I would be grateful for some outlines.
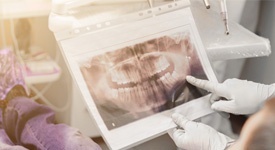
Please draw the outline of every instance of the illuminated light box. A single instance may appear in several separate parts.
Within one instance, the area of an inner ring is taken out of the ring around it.
[[[103,137],[110,149],[127,149],[134,146],[166,133],[167,130],[176,127],[171,118],[172,112],[177,112],[182,114],[193,120],[212,113],[207,92],[199,89],[186,82],[185,77],[188,75],[217,82],[216,78],[209,62],[204,48],[201,41],[195,24],[191,12],[189,8],[183,8],[174,11],[158,14],[135,21],[131,21],[120,24],[113,25],[114,20],[104,24],[99,24],[62,33],[64,35],[71,35],[66,38],[61,39],[59,43],[73,77],[76,81],[81,92],[84,98],[91,116],[95,121]],[[136,13],[137,16],[142,16],[146,13],[154,13],[152,9],[142,12]],[[162,7],[177,6],[180,2],[175,2]],[[155,11],[160,11],[157,7]]]

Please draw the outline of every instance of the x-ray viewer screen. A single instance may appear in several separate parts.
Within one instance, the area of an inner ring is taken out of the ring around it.
[[[198,56],[193,42],[190,37],[190,32],[188,31],[178,32],[152,39],[142,42],[138,42],[132,45],[106,52],[102,54],[92,56],[85,62],[80,64],[80,69],[94,101],[103,120],[109,130],[122,126],[148,116],[167,110],[194,99],[204,96],[206,92],[202,91],[187,83],[185,79],[186,75],[192,75],[201,78],[206,78],[206,76]]]

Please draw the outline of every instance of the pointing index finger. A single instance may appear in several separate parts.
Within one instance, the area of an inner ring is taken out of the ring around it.
[[[213,82],[206,80],[197,79],[197,78],[191,76],[187,76],[186,79],[189,83],[195,86],[211,92],[213,93],[217,92],[215,91],[215,87],[219,86],[218,85],[218,83]]]

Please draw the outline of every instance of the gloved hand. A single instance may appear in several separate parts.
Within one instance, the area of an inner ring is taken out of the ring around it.
[[[205,80],[197,79],[191,76],[187,76],[186,78],[188,82],[200,88],[204,89],[213,93],[210,100],[213,104],[212,104],[211,108],[217,111],[222,111],[235,114],[251,114],[257,112],[263,105],[266,100],[271,97],[275,95],[275,84],[269,85],[261,84],[245,80],[233,79],[228,79],[223,83],[221,84]],[[226,98],[228,100],[220,100],[219,101],[220,97]]]
[[[223,150],[234,142],[234,140],[218,132],[209,126],[204,124],[191,121],[185,118],[182,115],[175,113],[172,116],[173,121],[182,129],[175,129],[171,132],[168,132],[171,137],[174,141],[177,146],[183,149],[190,150]]]

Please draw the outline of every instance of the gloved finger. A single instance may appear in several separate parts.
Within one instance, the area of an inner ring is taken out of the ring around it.
[[[187,76],[186,79],[189,83],[195,86],[211,92],[213,93],[217,92],[215,90],[215,88],[218,84],[219,83],[211,82],[212,81],[198,79],[192,76]]]
[[[172,134],[172,138],[175,143],[178,147],[183,147],[181,146],[185,145],[185,131],[180,129],[175,129]]]
[[[212,104],[211,107],[213,109],[216,111],[220,111],[230,113],[234,113],[234,111],[236,107],[236,105],[233,100],[231,101],[227,101],[221,100],[219,101],[218,101]]]
[[[212,104],[219,100],[220,100],[220,96],[217,95],[213,93],[210,98],[210,103]],[[225,112],[217,111],[218,114],[224,118],[228,119],[229,117],[230,119],[230,114],[229,114]]]
[[[187,76],[186,79],[189,83],[195,86],[203,89],[213,93],[217,95],[222,97],[226,97],[226,98],[230,96],[229,92],[228,91],[224,85],[222,84],[221,84],[214,82],[206,80],[197,79],[197,78],[191,76]]]
[[[210,97],[209,102],[210,100],[211,105],[212,104],[216,101],[219,100],[220,96],[216,95],[218,94],[213,93]]]
[[[193,123],[193,121],[191,121],[185,118],[185,117],[178,113],[174,113],[173,115],[172,113],[172,118],[173,120],[176,124],[184,129],[188,130],[190,124],[191,127]]]

